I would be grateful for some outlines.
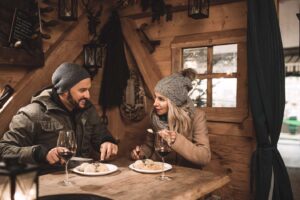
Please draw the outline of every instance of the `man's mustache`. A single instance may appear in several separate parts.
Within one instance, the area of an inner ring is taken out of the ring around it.
[[[88,101],[88,99],[86,98],[82,98],[78,100],[80,101],[79,102],[83,100]]]

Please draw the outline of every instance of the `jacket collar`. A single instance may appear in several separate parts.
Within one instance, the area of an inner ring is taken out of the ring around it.
[[[54,94],[54,91],[51,89],[45,89],[32,98],[31,102],[33,103],[34,102],[41,104],[45,107],[47,111],[54,110],[58,110],[63,112],[70,113],[65,107],[59,99],[57,94]],[[84,111],[92,106],[91,102],[87,100],[87,104],[85,108],[80,111]]]

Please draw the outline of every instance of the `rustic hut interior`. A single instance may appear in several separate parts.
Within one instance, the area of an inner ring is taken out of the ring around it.
[[[125,167],[118,172],[105,176],[81,176],[70,172],[70,179],[82,178],[85,184],[69,188],[59,186],[53,187],[45,183],[48,179],[54,183],[56,179],[55,174],[48,177],[39,176],[39,191],[36,196],[71,194],[81,193],[101,196],[113,199],[214,199],[300,199],[300,160],[299,156],[300,132],[300,116],[299,91],[300,82],[299,35],[300,3],[296,0],[155,0],[0,0],[0,139],[6,131],[13,117],[20,108],[30,103],[31,97],[43,88],[51,86],[51,75],[62,62],[81,64],[92,76],[92,86],[90,90],[90,100],[96,108],[102,123],[106,126],[118,143],[118,155],[111,162],[120,159],[130,160],[130,151],[144,141],[150,126],[149,116],[154,102],[154,88],[157,82],[164,77],[187,68],[192,68],[197,71],[192,90],[188,93],[196,108],[205,111],[211,152],[211,162],[200,171],[208,172],[195,180],[189,182],[188,176],[195,176],[191,173],[180,175],[182,169],[174,167],[168,173],[174,173],[176,177],[169,184],[174,186],[173,191],[178,190],[176,194],[164,188],[172,187],[163,182],[158,188],[153,184],[149,186],[141,179],[140,187],[133,185],[134,176],[145,176],[145,181],[156,175],[135,173]],[[0,183],[0,199],[4,199],[5,187]],[[116,187],[107,187],[110,178],[120,181],[114,183]],[[60,199],[84,199],[84,197],[65,196]],[[130,176],[125,177],[123,170],[127,170]],[[211,182],[204,182],[212,176]],[[0,180],[5,176],[0,173]],[[289,110],[284,112],[285,105]],[[293,110],[295,115],[288,114]]]

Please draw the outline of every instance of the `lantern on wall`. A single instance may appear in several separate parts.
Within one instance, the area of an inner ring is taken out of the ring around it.
[[[76,0],[58,0],[58,18],[63,20],[66,21],[73,21],[77,20],[78,14],[78,1]]]
[[[84,66],[93,78],[97,73],[99,68],[102,68],[104,65],[105,60],[106,56],[106,44],[99,44],[95,42],[90,42],[89,44],[85,44],[83,47],[84,55]]]
[[[194,19],[197,19],[208,18],[209,14],[209,0],[188,0],[188,16]]]
[[[10,157],[4,159],[6,163],[1,163],[0,168],[0,200],[34,200],[38,198],[38,170],[37,166],[20,164],[18,161],[18,157]]]

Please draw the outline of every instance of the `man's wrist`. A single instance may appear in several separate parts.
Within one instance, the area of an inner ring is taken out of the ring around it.
[[[46,162],[46,156],[48,151],[46,150],[47,149],[39,145],[35,146],[34,146],[32,150],[33,158],[35,161],[35,162],[39,163]]]

